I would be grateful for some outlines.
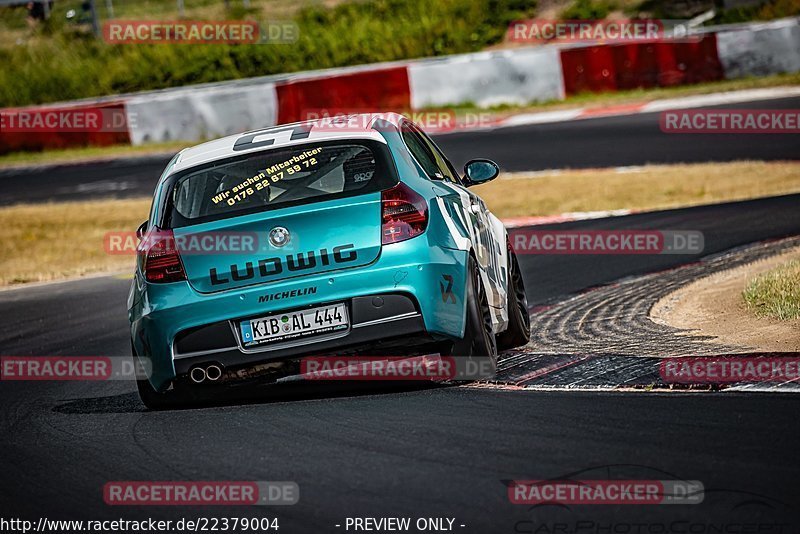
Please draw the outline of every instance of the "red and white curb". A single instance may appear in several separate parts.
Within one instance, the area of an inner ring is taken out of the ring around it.
[[[518,228],[523,227],[556,224],[575,221],[597,219],[624,216],[633,214],[638,212],[633,210],[621,209],[616,210],[593,211],[587,212],[572,212],[555,215],[542,216],[519,217],[502,219],[503,224],[508,228]]]
[[[800,96],[800,87],[794,86],[734,91],[656,100],[645,102],[614,105],[602,107],[592,107],[518,114],[508,117],[489,120],[485,126],[473,127],[469,130],[487,130],[528,125],[545,124],[608,117],[633,115],[643,113],[652,113],[670,110],[699,108],[755,101],[779,99]]]

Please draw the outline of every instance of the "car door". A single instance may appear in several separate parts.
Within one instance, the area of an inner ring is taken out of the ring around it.
[[[488,303],[493,308],[495,323],[507,322],[506,306],[507,292],[507,269],[505,239],[505,230],[500,222],[490,212],[481,198],[463,184],[456,170],[434,142],[415,125],[409,121],[404,121],[400,128],[404,139],[409,149],[432,180],[436,180],[437,188],[443,192],[441,196],[453,201],[458,208],[459,215],[469,232],[471,242],[487,292]]]

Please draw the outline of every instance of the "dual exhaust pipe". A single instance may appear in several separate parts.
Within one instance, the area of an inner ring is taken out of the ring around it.
[[[192,368],[189,374],[191,380],[196,384],[200,384],[206,382],[217,382],[223,375],[223,370],[221,366],[216,364],[210,364],[204,367],[198,366]]]

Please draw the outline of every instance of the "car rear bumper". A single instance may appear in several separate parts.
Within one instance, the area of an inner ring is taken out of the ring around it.
[[[136,354],[151,361],[153,372],[150,381],[158,390],[196,365],[214,362],[228,368],[313,354],[345,352],[390,344],[392,340],[403,340],[407,346],[430,340],[463,337],[464,294],[467,252],[432,245],[423,235],[415,239],[383,247],[380,257],[371,265],[210,294],[199,294],[185,282],[165,284],[142,284],[141,280],[135,280],[134,296],[129,312],[132,339]],[[349,306],[351,326],[346,335],[293,347],[244,349],[236,338],[235,325],[242,320],[274,313],[344,301]],[[383,307],[373,306],[375,296],[384,299]]]
[[[302,344],[275,348],[268,346],[252,349],[244,349],[236,332],[236,321],[226,321],[182,332],[176,338],[173,348],[173,358],[176,376],[187,374],[194,366],[206,366],[212,363],[231,368],[287,359],[312,354],[364,352],[369,346],[378,351],[391,347],[397,339],[403,339],[406,346],[411,339],[419,343],[429,338],[418,306],[410,296],[402,294],[379,295],[355,297],[346,303],[351,323],[349,330],[333,338],[316,340],[311,339]]]

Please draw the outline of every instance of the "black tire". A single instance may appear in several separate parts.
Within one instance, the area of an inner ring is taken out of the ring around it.
[[[522,274],[519,267],[516,255],[509,245],[508,250],[508,309],[509,321],[508,328],[497,336],[498,350],[505,350],[527,345],[530,340],[531,330],[527,299]]]
[[[467,286],[465,295],[466,317],[465,331],[463,339],[456,342],[453,348],[453,355],[476,358],[488,357],[492,365],[496,365],[497,357],[497,346],[495,337],[492,330],[492,322],[487,297],[478,270],[477,264],[474,258],[470,256],[468,266]]]
[[[150,410],[160,410],[183,407],[191,405],[191,396],[186,392],[180,391],[174,388],[163,392],[156,391],[150,383],[148,379],[144,377],[140,363],[135,351],[132,346],[132,353],[134,361],[134,365],[137,370],[137,376],[136,383],[139,396],[143,404]]]

